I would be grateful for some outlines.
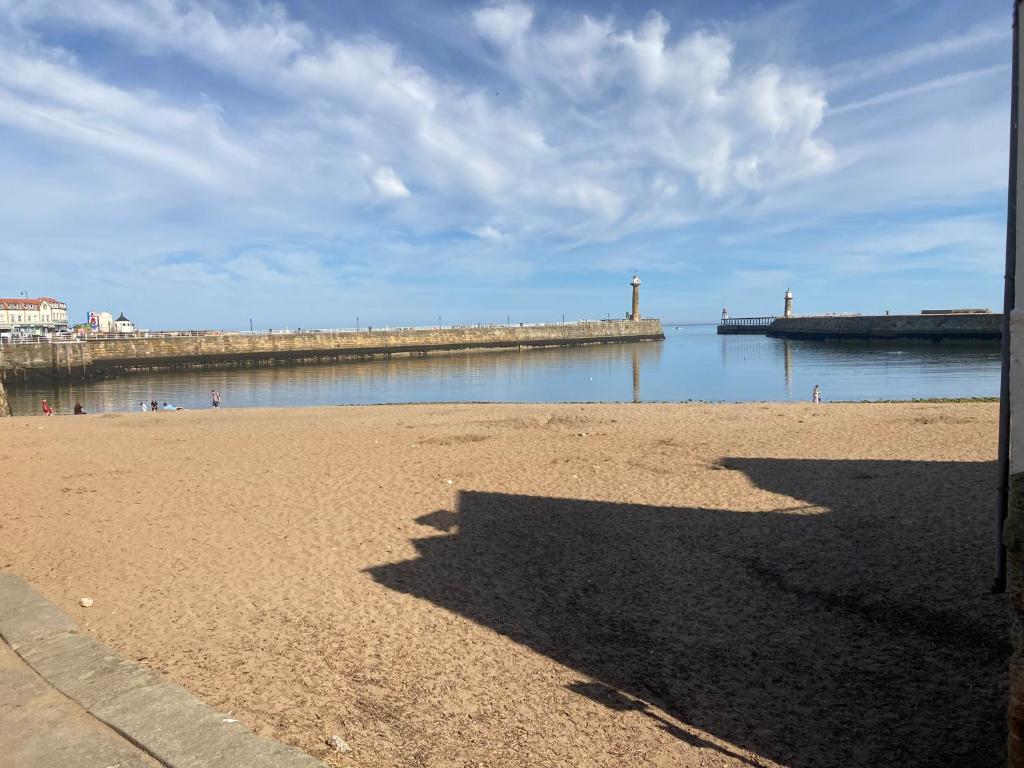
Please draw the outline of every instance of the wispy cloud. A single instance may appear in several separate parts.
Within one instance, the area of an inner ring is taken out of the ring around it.
[[[1007,76],[1009,72],[1009,64],[975,69],[929,80],[906,87],[885,91],[867,98],[834,106],[828,109],[828,116],[836,116],[857,110],[876,107],[918,95],[949,88],[992,76]]]
[[[829,90],[836,91],[867,81],[894,74],[910,68],[941,59],[963,54],[999,43],[1006,43],[1010,37],[1010,26],[1005,19],[975,26],[962,32],[871,58],[864,58],[847,61],[832,68],[827,77]]]

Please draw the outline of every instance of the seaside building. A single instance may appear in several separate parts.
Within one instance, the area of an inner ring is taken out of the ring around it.
[[[119,333],[134,333],[136,329],[134,323],[127,318],[125,316],[123,312],[114,321],[114,330]]]
[[[93,331],[101,333],[108,333],[113,331],[115,322],[111,313],[107,312],[89,312],[88,317],[88,324]]]
[[[51,297],[27,298],[0,298],[0,333],[8,334],[40,335],[68,329],[67,307],[65,303]]]
[[[629,320],[634,321],[641,319],[639,308],[639,288],[641,284],[641,281],[635,273],[630,282],[632,289],[632,299],[631,312],[628,317]]]
[[[793,293],[788,287],[784,297],[784,313],[783,317],[788,318],[793,318]]]

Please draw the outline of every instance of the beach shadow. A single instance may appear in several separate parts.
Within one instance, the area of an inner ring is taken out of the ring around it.
[[[418,558],[369,569],[378,583],[447,608],[574,669],[584,678],[568,688],[617,711],[635,711],[685,742],[745,760],[736,747],[790,766],[1000,765],[1005,751],[1005,682],[1009,651],[1005,597],[989,595],[993,462],[824,461],[732,458],[721,461],[722,471],[741,472],[759,487],[786,497],[775,511],[758,512],[666,507],[462,491],[456,512],[436,511],[417,520],[443,533],[415,540]]]

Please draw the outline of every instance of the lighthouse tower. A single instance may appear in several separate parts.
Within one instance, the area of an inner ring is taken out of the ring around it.
[[[632,289],[632,308],[628,319],[633,321],[641,319],[639,308],[639,288],[641,284],[641,281],[635,273],[630,282]]]
[[[784,297],[784,318],[793,318],[793,293],[788,287]]]

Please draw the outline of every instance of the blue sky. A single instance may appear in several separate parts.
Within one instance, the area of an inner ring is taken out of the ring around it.
[[[0,0],[0,294],[56,295],[78,319],[91,310],[123,311],[142,327],[306,327],[401,324],[454,323],[617,316],[627,311],[632,270],[643,277],[643,311],[670,320],[714,319],[725,305],[735,315],[780,312],[783,291],[792,285],[798,311],[896,311],[955,306],[999,307],[1005,230],[1011,1],[913,0],[867,1],[607,3],[246,2],[150,0]]]

